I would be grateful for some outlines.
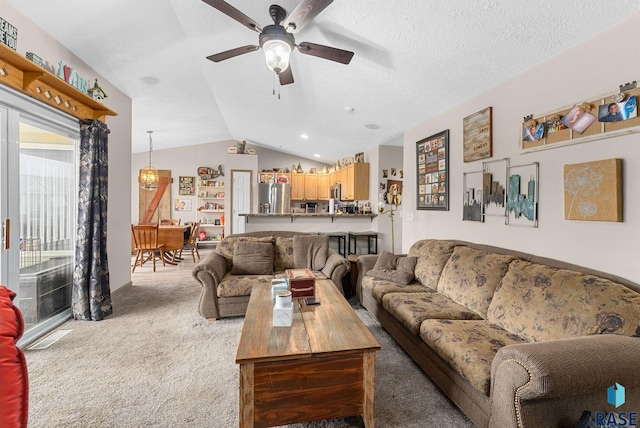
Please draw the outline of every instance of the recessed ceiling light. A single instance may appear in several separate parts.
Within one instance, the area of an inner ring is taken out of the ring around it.
[[[150,85],[154,85],[159,83],[161,81],[157,78],[152,76],[147,76],[140,79],[143,83]]]
[[[317,158],[320,158],[320,156],[321,155],[317,154],[312,155]]]
[[[305,139],[309,139],[309,136],[306,134],[300,134],[300,138]]]
[[[354,110],[354,108],[350,106],[345,106],[344,109],[346,112],[353,112]]]
[[[367,124],[364,126],[368,129],[372,130],[376,130],[380,128],[380,126],[376,124]]]

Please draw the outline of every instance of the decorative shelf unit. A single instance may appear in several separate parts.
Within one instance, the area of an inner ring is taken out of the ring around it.
[[[197,220],[200,224],[198,241],[198,245],[205,245],[209,244],[216,245],[224,235],[224,230],[223,217],[225,205],[225,192],[224,181],[215,179],[207,180],[200,179],[198,183],[197,198],[198,203],[197,212]]]
[[[0,82],[71,115],[80,119],[97,119],[104,122],[106,116],[115,116],[118,114],[56,76],[49,71],[41,67],[4,45],[0,43]]]

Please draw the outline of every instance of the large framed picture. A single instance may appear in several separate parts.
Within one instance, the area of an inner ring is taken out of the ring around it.
[[[463,159],[465,163],[492,157],[492,107],[488,107],[463,119]]]
[[[422,210],[449,210],[449,129],[435,134],[416,143],[417,173],[417,209]]]

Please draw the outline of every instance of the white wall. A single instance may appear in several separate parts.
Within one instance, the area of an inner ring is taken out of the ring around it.
[[[109,136],[109,166],[108,239],[107,247],[110,271],[110,286],[113,291],[131,282],[130,237],[130,229],[129,214],[131,209],[130,186],[131,175],[120,172],[130,170],[131,156],[131,100],[104,78],[98,74],[24,16],[5,0],[0,0],[1,16],[18,29],[18,52],[24,56],[28,52],[34,52],[46,62],[57,67],[58,61],[62,60],[68,65],[77,70],[80,76],[92,82],[96,77],[108,96],[104,104],[119,114],[115,117],[108,117],[106,121],[111,132]]]
[[[639,79],[640,61],[636,48],[640,42],[640,14],[629,20],[596,36],[445,112],[406,130],[404,138],[404,210],[414,212],[414,221],[403,220],[403,247],[405,252],[419,238],[454,238],[506,247],[571,262],[618,275],[640,283],[638,239],[640,235],[640,133],[525,154],[520,154],[519,145],[523,117],[530,114],[539,115],[616,92],[620,84]],[[510,158],[511,165],[540,161],[538,228],[506,226],[502,218],[490,218],[484,223],[462,222],[462,172],[482,169],[482,161],[464,164],[462,157],[462,119],[488,106],[493,106],[493,159]],[[623,223],[570,221],[564,219],[563,184],[563,165],[606,159],[623,158]],[[416,141],[446,129],[450,129],[450,211],[416,211]]]
[[[370,172],[369,199],[372,205],[372,209],[374,213],[378,213],[378,207],[380,192],[384,192],[387,190],[388,180],[404,181],[400,176],[400,170],[403,170],[403,147],[397,146],[382,145],[373,148],[365,152],[365,162],[369,162],[370,166]],[[378,245],[378,252],[395,250],[396,254],[401,253],[403,248],[402,241],[403,237],[402,232],[402,220],[404,208],[404,201],[394,213],[394,218],[393,235],[392,233],[391,220],[389,213],[380,214],[372,221],[372,230],[379,232]],[[396,175],[392,177],[391,172],[392,167],[396,169]],[[385,184],[385,190],[380,190],[380,183]],[[383,170],[387,170],[388,176],[383,178]],[[384,209],[389,210],[391,205],[385,204]],[[392,247],[392,234],[395,239],[395,245]]]

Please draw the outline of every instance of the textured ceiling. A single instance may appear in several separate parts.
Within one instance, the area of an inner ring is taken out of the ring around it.
[[[148,150],[147,130],[154,130],[154,149],[159,149],[235,139],[309,158],[315,154],[328,163],[379,144],[399,142],[402,131],[461,102],[623,20],[640,11],[638,0],[607,2],[600,0],[490,0],[437,2],[421,0],[386,1],[362,0],[336,0],[296,36],[296,42],[310,41],[356,52],[349,66],[293,52],[291,60],[295,83],[278,89],[275,77],[265,66],[262,50],[217,63],[204,59],[208,55],[257,42],[258,35],[200,0],[103,0],[97,2],[82,0],[8,0],[11,4],[133,99],[133,153]],[[226,0],[263,26],[272,23],[267,10],[272,1]],[[282,0],[278,4],[291,12],[299,0]],[[158,84],[147,84],[151,77],[159,80]],[[301,132],[309,136],[309,140],[300,139]],[[281,97],[273,95],[274,85]]]

